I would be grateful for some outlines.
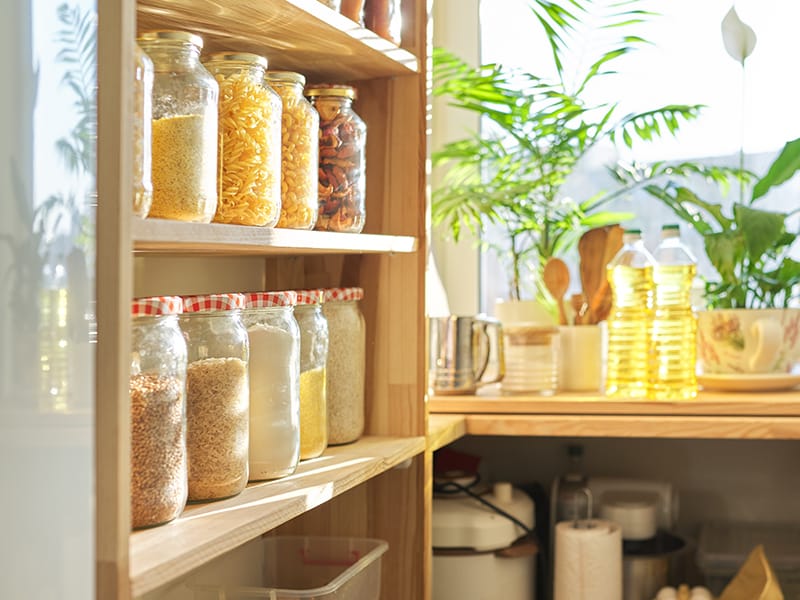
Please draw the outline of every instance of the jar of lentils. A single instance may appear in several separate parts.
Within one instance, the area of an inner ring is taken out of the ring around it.
[[[315,458],[323,453],[328,443],[326,389],[326,365],[328,353],[328,326],[321,307],[323,290],[313,290],[297,291],[297,302],[294,313],[300,330],[300,460]]]
[[[212,294],[184,298],[184,312],[180,319],[180,325],[187,343],[188,356],[187,383],[188,501],[193,502],[215,500],[234,496],[243,490],[248,480],[249,390],[248,371],[249,347],[247,331],[241,319],[241,310],[246,303],[243,294]]]
[[[153,71],[153,63],[147,55],[138,45],[134,45],[134,105],[133,138],[134,142],[133,155],[133,214],[141,218],[146,218],[151,208],[153,191],[151,173],[152,107]]]
[[[250,351],[249,364],[250,411],[249,418],[249,481],[274,479],[293,474],[299,461],[300,439],[299,363],[300,332],[292,311],[296,302],[296,293],[292,291],[256,292],[246,294],[246,307],[242,312],[242,318],[248,333]]]
[[[152,142],[152,169],[153,199],[149,217],[208,223],[212,220],[217,208],[217,137],[218,111],[217,106],[219,89],[216,81],[200,62],[200,53],[203,43],[199,36],[180,31],[156,31],[142,34],[137,41],[154,64]]]
[[[352,103],[356,96],[355,90],[352,86],[323,84],[306,87],[306,94],[320,115],[319,168],[319,213],[315,229],[342,232],[358,233],[363,230],[366,214],[365,207],[366,185],[365,173],[366,159],[366,125],[353,109]]]
[[[214,222],[273,227],[281,214],[281,99],[263,80],[268,63],[265,57],[248,53],[214,53],[205,60],[204,65],[214,76],[220,88],[219,110],[220,194]]]
[[[137,529],[166,523],[178,517],[187,501],[187,453],[185,431],[185,388],[187,361],[187,347],[178,325],[178,316],[182,311],[183,304],[180,297],[169,296],[137,299],[132,304],[131,366],[129,383],[131,420],[131,510],[132,528]]]
[[[319,142],[319,115],[302,93],[306,78],[298,73],[286,71],[267,71],[267,82],[282,98],[282,106],[281,213],[277,226],[298,229],[312,229],[317,221],[318,198],[317,181]]]

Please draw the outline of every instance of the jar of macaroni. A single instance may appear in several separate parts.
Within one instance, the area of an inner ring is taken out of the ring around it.
[[[180,297],[170,296],[137,299],[132,302],[131,361],[129,388],[131,423],[131,524],[134,529],[149,527],[169,522],[180,515],[187,500],[187,453],[185,427],[185,388],[187,364],[187,347],[178,325],[178,316],[182,311],[183,304]]]
[[[319,170],[319,213],[315,229],[342,232],[358,233],[363,229],[366,215],[365,207],[366,185],[365,173],[366,125],[353,109],[352,104],[356,94],[352,86],[324,84],[306,87],[306,95],[310,98],[320,117]]]
[[[201,63],[199,58],[203,43],[201,37],[182,31],[155,31],[142,34],[138,39],[139,44],[152,60],[154,68],[152,111],[152,169],[153,199],[149,217],[209,223],[217,210],[217,162],[218,84]]]
[[[298,229],[312,229],[317,221],[318,198],[317,181],[319,142],[319,115],[302,93],[306,78],[298,73],[286,71],[267,71],[267,82],[280,95],[283,104],[282,109],[281,214],[277,226]]]
[[[323,290],[313,290],[297,291],[297,302],[294,312],[300,331],[300,460],[315,458],[323,453],[328,444],[326,386],[326,365],[328,353],[328,326],[321,307]]]
[[[265,57],[248,53],[215,53],[205,59],[204,65],[214,76],[220,88],[219,112],[220,194],[214,222],[273,227],[281,214],[281,99],[263,79],[268,63]]]
[[[133,137],[134,142],[133,155],[133,214],[141,218],[147,217],[151,207],[153,193],[151,171],[152,109],[153,69],[153,63],[147,55],[138,45],[134,45],[134,104]]]
[[[326,365],[327,393],[328,443],[332,445],[350,443],[360,438],[364,431],[365,413],[364,387],[365,383],[365,322],[358,303],[363,297],[363,289],[356,287],[324,289],[323,312],[327,322],[329,334],[329,351]]]
[[[292,291],[256,292],[246,294],[246,307],[242,312],[242,318],[248,333],[250,351],[249,360],[250,415],[249,422],[249,481],[274,479],[292,474],[298,465],[300,446],[300,401],[299,397],[300,333],[293,311],[296,301],[296,293]]]
[[[188,356],[187,383],[188,500],[192,502],[216,500],[234,496],[244,489],[248,480],[249,398],[248,362],[249,358],[249,344],[247,332],[241,319],[241,311],[246,303],[243,294],[212,294],[184,298],[184,312],[180,319],[180,325],[187,343]]]

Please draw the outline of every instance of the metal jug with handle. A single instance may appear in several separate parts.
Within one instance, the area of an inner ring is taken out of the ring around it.
[[[428,317],[429,361],[429,386],[435,394],[472,394],[479,387],[500,381],[504,374],[504,361],[502,328],[499,321],[482,315],[476,316],[450,316],[441,317]],[[497,371],[492,379],[482,380],[492,356],[494,356],[497,363]],[[488,333],[493,330],[494,336]]]

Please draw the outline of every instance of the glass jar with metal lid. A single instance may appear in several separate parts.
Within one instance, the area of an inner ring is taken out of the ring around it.
[[[187,343],[188,354],[187,385],[188,500],[192,502],[222,499],[241,493],[248,480],[249,390],[248,371],[249,345],[247,332],[241,320],[241,311],[246,301],[242,294],[213,294],[184,298],[184,312],[180,319],[180,325]]]
[[[139,44],[152,60],[154,66],[152,144],[152,166],[153,200],[149,216],[154,217],[206,223],[211,221],[217,207],[217,103],[219,89],[217,83],[199,60],[203,42],[199,36],[180,31],[155,31],[142,34],[138,39]]]
[[[214,222],[273,227],[281,214],[281,99],[263,80],[268,63],[265,57],[248,53],[214,53],[205,59],[204,65],[214,76],[220,88],[219,114],[220,184],[220,196]]]
[[[352,105],[357,93],[352,86],[322,84],[307,87],[305,92],[320,115],[319,170],[319,212],[315,229],[342,232],[358,233],[363,230],[366,214],[365,207],[366,185],[365,173],[366,161],[365,153],[367,129],[365,123],[355,112]]]
[[[178,315],[182,312],[183,304],[180,297],[169,296],[137,299],[132,304],[131,367],[129,384],[131,419],[131,519],[133,529],[159,525],[175,519],[184,508],[187,498],[187,455],[185,431],[185,386],[187,362],[187,347],[178,325]]]
[[[318,195],[319,115],[302,93],[306,78],[298,73],[286,71],[268,71],[266,77],[269,84],[281,97],[283,104],[282,119],[281,204],[281,215],[277,227],[301,229],[312,229],[317,221]]]
[[[323,453],[328,444],[326,389],[326,365],[328,353],[328,326],[321,307],[323,296],[321,289],[297,291],[297,302],[294,312],[300,331],[300,460],[315,458]]]
[[[133,214],[144,219],[148,214],[151,208],[153,191],[151,173],[152,108],[153,70],[153,63],[147,55],[138,45],[134,45],[134,105],[133,138],[134,142],[133,153]]]
[[[357,440],[364,432],[365,338],[365,322],[358,303],[363,297],[363,289],[356,287],[324,289],[323,312],[327,322],[329,334],[329,351],[326,365],[327,393],[328,443],[332,445],[349,443]]]
[[[299,460],[300,440],[299,362],[300,332],[292,311],[296,301],[296,293],[292,291],[256,292],[246,294],[246,307],[242,312],[242,318],[248,333],[250,351],[249,364],[250,408],[249,431],[249,481],[273,479],[289,475],[295,471]]]

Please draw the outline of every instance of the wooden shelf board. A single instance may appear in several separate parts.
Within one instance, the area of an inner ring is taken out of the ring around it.
[[[292,70],[304,73],[310,82],[338,80],[347,81],[412,74],[418,72],[419,66],[415,56],[327,7],[317,0],[225,0],[137,0],[137,27],[139,32],[156,29],[177,29],[200,34],[204,41],[204,52],[227,51],[252,52],[266,56],[272,69]]]
[[[256,227],[233,225],[189,223],[157,219],[134,219],[132,223],[134,251],[141,253],[180,254],[223,254],[242,255],[329,254],[412,253],[417,249],[417,239],[411,236],[393,236],[361,233],[357,234]]]
[[[466,423],[465,416],[460,414],[430,414],[428,420],[427,444],[430,451],[434,451],[462,437],[466,434]]]
[[[274,481],[252,484],[236,497],[216,502],[189,506],[177,520],[162,526],[135,532],[130,537],[130,576],[133,596],[137,597],[176,579],[201,565],[407,460],[423,452],[426,442],[424,437],[396,438],[367,436],[352,444],[328,448],[322,457],[302,462],[294,475]]]

